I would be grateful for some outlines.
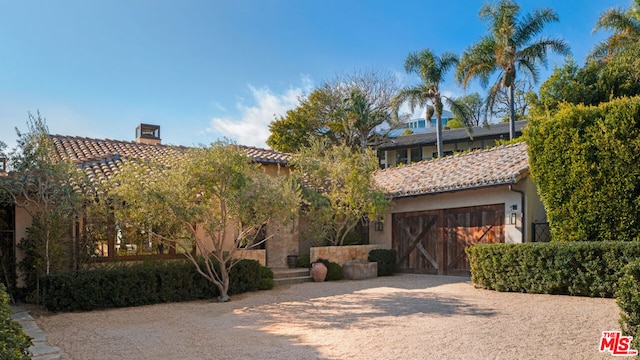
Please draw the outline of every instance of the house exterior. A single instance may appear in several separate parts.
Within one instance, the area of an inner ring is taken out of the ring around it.
[[[525,142],[511,145],[435,159],[377,171],[374,175],[375,182],[393,198],[394,205],[384,218],[370,224],[369,242],[397,250],[400,271],[446,275],[469,275],[469,265],[464,249],[470,245],[481,243],[521,243],[531,241],[530,223],[546,219],[544,208],[539,198],[535,184],[529,175],[527,148]]]
[[[425,116],[425,118],[410,119],[404,121],[404,127],[400,129],[394,129],[389,132],[388,136],[393,138],[398,137],[407,129],[410,129],[413,134],[423,134],[436,131],[436,124],[437,122],[435,114],[428,121]],[[454,118],[454,114],[452,112],[442,109],[441,122],[443,128],[447,126],[448,121]]]
[[[161,144],[159,126],[142,124],[136,129],[137,141],[122,141],[106,139],[94,139],[75,136],[49,135],[53,147],[52,156],[70,161],[83,171],[87,178],[94,183],[109,181],[125,162],[135,160],[144,160],[170,164],[180,160],[187,148],[182,146],[169,146]],[[100,229],[108,234],[96,244],[96,250],[93,255],[98,262],[141,260],[149,257],[160,258],[178,258],[183,256],[178,249],[160,246],[152,242],[150,238],[136,229],[127,227],[114,219]],[[266,242],[254,250],[239,250],[239,256],[256,260],[272,267],[286,267],[286,256],[292,254],[298,254],[298,241],[296,228],[297,222],[287,226],[271,225],[265,229],[264,236],[273,235],[273,239]],[[31,218],[25,209],[15,206],[0,207],[0,247],[3,264],[13,268],[24,256],[16,246],[19,241],[27,236],[27,230],[31,225]],[[271,150],[242,146],[246,154],[252,161],[260,164],[265,173],[270,176],[285,176],[289,174],[288,163],[292,155]],[[68,235],[72,243],[78,243],[88,232],[84,218],[70,218]]]
[[[391,138],[377,147],[378,156],[381,169],[430,159],[437,157],[437,148],[436,135],[433,131],[426,133],[415,133],[411,135],[400,136]],[[465,129],[453,129],[443,130],[443,153],[447,156],[466,151],[490,148],[496,146],[498,140],[509,140],[509,124],[504,122],[499,124],[492,124],[487,127],[473,127],[471,134]],[[528,121],[519,121],[515,123],[517,137],[522,134],[522,130],[526,125]]]

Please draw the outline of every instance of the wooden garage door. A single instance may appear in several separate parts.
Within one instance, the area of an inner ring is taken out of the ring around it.
[[[393,214],[393,247],[398,253],[398,263],[400,271],[409,272],[450,275],[469,275],[469,263],[464,249],[468,246],[481,243],[495,243],[504,242],[504,204],[419,212]]]

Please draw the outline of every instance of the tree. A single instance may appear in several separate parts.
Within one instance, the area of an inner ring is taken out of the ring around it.
[[[0,181],[0,193],[4,194],[4,202],[24,209],[33,220],[27,238],[22,240],[20,245],[27,255],[21,266],[26,272],[28,286],[38,288],[40,276],[65,268],[67,234],[73,223],[74,218],[80,211],[83,201],[76,189],[85,180],[73,165],[52,155],[53,150],[45,120],[38,112],[37,116],[28,114],[27,131],[23,133],[16,129],[18,137],[17,146],[9,155],[11,170],[7,176]]]
[[[434,113],[436,117],[436,136],[438,157],[443,157],[442,140],[442,122],[443,98],[456,114],[462,115],[462,119],[468,119],[467,112],[464,106],[441,94],[439,86],[442,83],[447,72],[458,63],[458,59],[456,55],[450,52],[446,52],[439,56],[435,55],[430,49],[425,49],[419,52],[410,53],[405,60],[404,66],[407,73],[413,73],[419,76],[422,82],[421,84],[401,89],[394,99],[393,104],[396,114],[403,103],[408,102],[412,112],[416,106],[427,108],[427,112],[426,119],[431,119]]]
[[[563,66],[554,68],[552,75],[540,86],[539,93],[532,103],[532,115],[539,116],[555,113],[563,102],[574,104],[596,105],[619,97],[640,95],[640,43],[630,45],[614,54],[610,55],[607,61],[588,60],[582,67],[578,66],[572,58],[566,59]]]
[[[528,94],[533,92],[532,86],[527,82],[523,80],[517,80],[514,85],[515,90],[513,93],[513,102],[511,99],[507,90],[501,87],[496,96],[494,107],[494,116],[502,119],[502,122],[510,122],[510,115],[511,103],[512,101],[515,115],[515,121],[523,120],[528,115],[529,109],[529,101]]]
[[[250,248],[256,245],[255,241],[262,227],[277,221],[284,223],[296,215],[299,202],[299,191],[283,176],[268,176],[255,164],[251,163],[242,148],[227,142],[217,142],[208,147],[188,149],[184,157],[170,164],[126,163],[121,172],[115,179],[118,184],[112,191],[116,200],[118,217],[124,222],[148,233],[167,247],[174,247],[193,263],[197,271],[219,289],[219,302],[228,301],[229,272],[239,260],[235,256],[239,247]]]
[[[563,40],[557,39],[541,38],[536,40],[532,39],[541,33],[545,24],[559,20],[553,9],[547,8],[537,9],[533,12],[518,18],[520,7],[511,0],[501,0],[496,3],[489,3],[483,6],[479,13],[480,18],[488,24],[489,34],[485,35],[479,42],[467,48],[464,52],[459,63],[455,79],[465,88],[472,79],[478,78],[483,87],[487,86],[492,75],[498,71],[497,81],[491,86],[486,99],[486,108],[488,113],[493,111],[494,106],[500,88],[506,88],[508,92],[509,106],[510,138],[515,138],[515,89],[517,70],[530,77],[535,84],[538,80],[538,66],[545,63],[549,50],[564,55],[569,54],[569,47]]]
[[[266,143],[275,150],[294,153],[302,148],[307,147],[316,139],[326,140],[333,144],[346,143],[350,146],[361,149],[376,143],[378,139],[375,129],[384,122],[391,122],[391,101],[397,90],[395,77],[388,72],[369,70],[340,75],[331,81],[327,81],[305,98],[301,98],[299,106],[294,109],[288,111],[284,117],[279,117],[270,124],[271,133]]]
[[[626,47],[640,42],[640,0],[633,0],[631,6],[627,9],[611,8],[602,14],[598,19],[593,30],[594,33],[601,30],[607,30],[613,32],[611,36],[597,44],[592,51],[589,56],[597,60],[606,59],[615,54]]]
[[[321,142],[315,142],[311,147],[303,149],[293,162],[296,169],[294,175],[304,187],[307,215],[311,223],[312,228],[316,230],[316,242],[325,241],[334,245],[343,245],[350,232],[364,219],[376,219],[384,214],[390,205],[390,200],[386,198],[384,193],[374,185],[371,174],[378,169],[378,160],[373,150],[367,149],[363,152],[354,152],[352,148],[346,144],[336,145],[331,145]]]
[[[480,124],[484,122],[486,118],[484,114],[484,102],[480,94],[476,92],[457,98],[457,102],[465,106],[468,110],[466,114],[468,117],[468,121],[471,126],[480,126]],[[456,120],[456,127],[459,128],[464,127],[464,121],[462,115],[454,113],[454,118],[447,123],[447,127],[453,128],[450,124],[452,120]]]
[[[342,96],[334,91],[328,84],[324,84],[323,86],[312,91],[307,97],[303,97],[299,99],[299,105],[295,108],[287,111],[285,116],[281,116],[270,123],[269,127],[270,131],[270,135],[266,142],[274,150],[291,153],[297,153],[301,148],[309,146],[315,139],[322,138],[328,138],[337,143],[336,135],[329,128],[329,124],[333,122],[336,115],[342,106],[343,100]]]

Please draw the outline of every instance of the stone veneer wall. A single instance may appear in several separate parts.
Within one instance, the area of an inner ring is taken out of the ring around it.
[[[312,247],[310,250],[310,258],[312,262],[320,258],[326,259],[332,262],[336,262],[342,266],[349,260],[358,260],[367,261],[369,251],[375,249],[382,249],[387,248],[383,245],[351,245],[347,246],[338,246]]]
[[[267,225],[267,235],[273,237],[266,241],[266,260],[269,268],[287,268],[287,255],[299,255],[299,248],[298,243],[299,239],[297,221],[295,220],[285,226],[276,222]]]
[[[266,266],[266,250],[260,249],[237,249],[234,257],[240,259],[244,259],[255,260],[259,262],[262,266]]]

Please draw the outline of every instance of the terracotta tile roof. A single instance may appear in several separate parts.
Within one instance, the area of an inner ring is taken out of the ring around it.
[[[499,185],[516,183],[528,175],[528,162],[527,147],[525,143],[516,144],[436,159],[377,171],[373,176],[376,184],[380,186],[390,195],[394,198],[447,192]]]
[[[96,139],[73,136],[49,135],[55,150],[55,156],[69,160],[74,163],[93,181],[97,180],[103,182],[109,179],[126,160],[134,159],[164,163],[169,165],[179,160],[188,148],[182,146],[150,145],[133,142],[104,139]],[[286,166],[292,155],[271,150],[252,147],[240,146],[245,149],[248,157],[253,161],[264,164],[277,164]]]
[[[254,147],[240,146],[245,149],[248,156],[255,162],[265,164],[276,164],[286,166],[291,159],[291,154],[279,152],[274,150],[258,148]]]

